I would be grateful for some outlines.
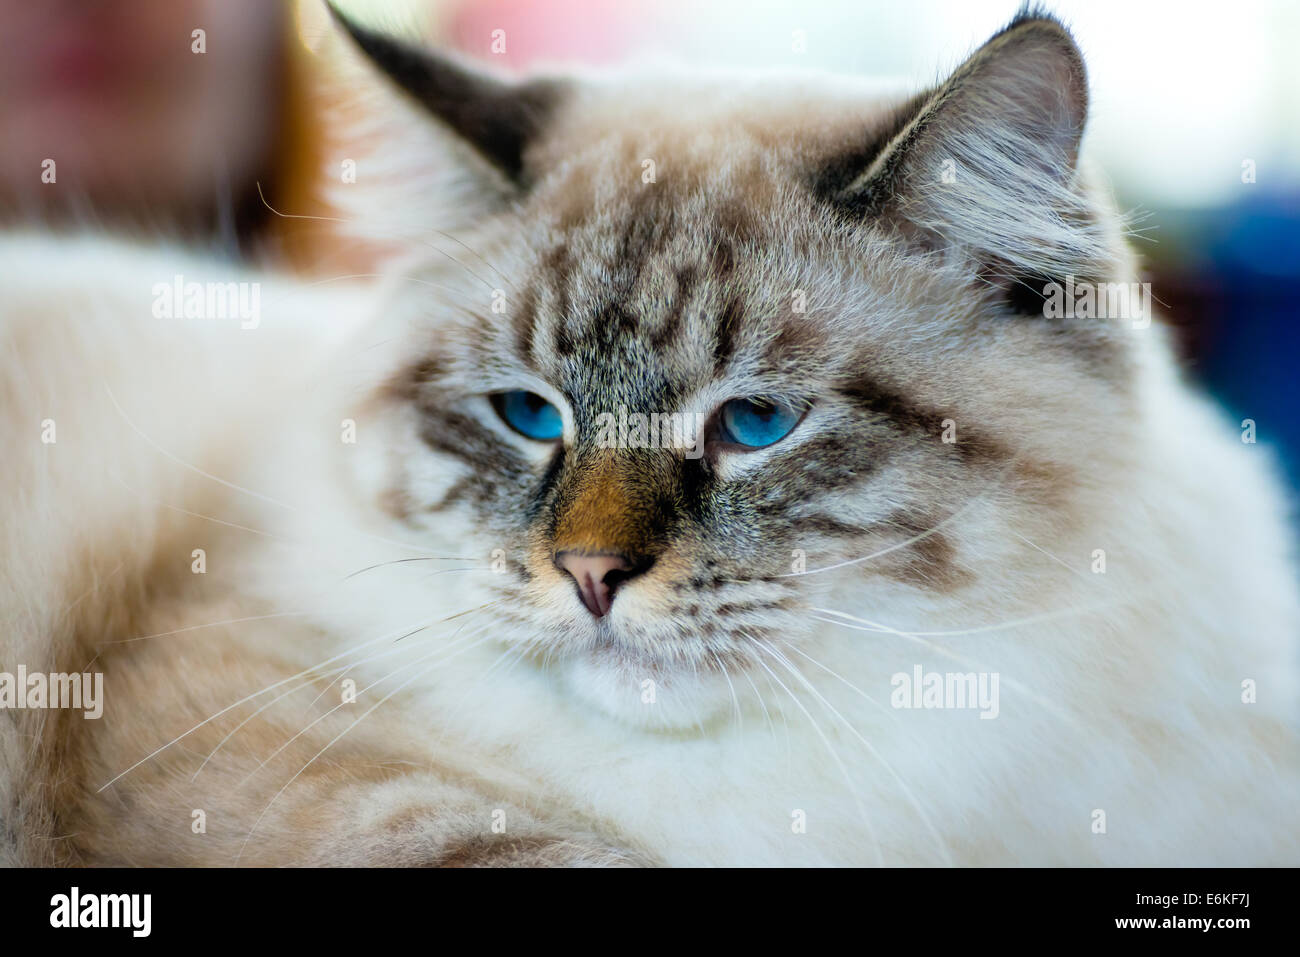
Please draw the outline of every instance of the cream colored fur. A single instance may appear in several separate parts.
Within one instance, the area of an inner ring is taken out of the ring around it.
[[[871,269],[899,275],[894,311],[877,314],[882,343],[907,343],[914,396],[977,413],[981,428],[1020,439],[1024,457],[1066,475],[1059,510],[1017,508],[1025,478],[995,469],[946,507],[941,528],[979,587],[953,595],[871,575],[871,561],[814,573],[805,630],[741,675],[656,674],[663,723],[630,714],[627,694],[644,676],[578,660],[545,669],[515,653],[530,634],[490,590],[494,544],[456,513],[413,528],[380,507],[396,473],[433,501],[458,475],[420,453],[411,409],[378,396],[381,385],[437,335],[448,299],[424,277],[455,283],[447,264],[376,286],[311,285],[260,275],[263,321],[255,331],[224,320],[154,319],[149,289],[178,273],[201,280],[239,278],[217,263],[107,239],[51,239],[28,234],[0,238],[0,420],[4,438],[0,667],[105,671],[108,703],[101,722],[48,712],[0,713],[0,861],[7,863],[356,864],[1294,864],[1300,861],[1297,645],[1300,625],[1288,514],[1266,446],[1242,444],[1237,427],[1181,381],[1160,325],[1117,332],[1133,367],[1123,388],[1104,386],[1045,349],[1026,362],[1023,342],[1008,333],[977,353],[944,341],[949,317],[907,309],[936,283],[888,257]],[[1000,714],[892,709],[890,676],[913,669],[999,674]],[[495,266],[511,269],[509,240],[486,236]],[[56,421],[57,443],[41,444],[42,420]],[[206,550],[206,573],[191,573],[194,548]],[[950,394],[944,383],[980,383],[970,394]],[[341,679],[356,681],[357,701],[343,700]],[[339,439],[347,419],[356,422],[356,444]],[[1095,549],[1106,552],[1106,573],[1093,573]],[[1245,680],[1257,684],[1257,702],[1243,703]],[[548,611],[570,613],[558,588]]]

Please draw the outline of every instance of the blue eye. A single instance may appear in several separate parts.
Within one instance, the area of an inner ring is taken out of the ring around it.
[[[555,441],[563,435],[563,421],[559,410],[544,398],[532,392],[517,390],[492,394],[490,398],[494,408],[505,423],[525,437],[539,441]]]
[[[802,418],[802,412],[785,404],[755,399],[736,399],[728,402],[722,407],[720,418],[720,429],[723,440],[739,445],[755,448],[771,445],[788,435]]]

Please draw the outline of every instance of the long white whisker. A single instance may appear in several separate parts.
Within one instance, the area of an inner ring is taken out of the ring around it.
[[[725,664],[719,655],[714,650],[708,651],[717,663],[728,685],[732,699],[739,730],[743,736],[743,716],[739,699],[734,685]]]
[[[225,480],[184,461],[163,448],[141,430],[120,406],[111,388],[105,382],[105,390],[112,404],[120,416],[126,423],[143,441],[157,452],[176,464],[218,484],[256,499],[283,508],[296,511],[295,507]]]
[[[199,774],[225,744],[240,730],[252,720],[269,708],[284,698],[305,688],[324,678],[331,677],[347,670],[350,665],[345,665],[329,671],[322,675],[311,677],[281,693],[259,707],[241,721],[209,752],[193,775],[191,781],[196,780]],[[326,691],[331,686],[332,682],[326,686]]]
[[[757,700],[763,712],[770,731],[775,735],[775,725],[761,693],[746,669],[741,669],[741,674],[749,682]]]
[[[913,793],[911,789],[874,745],[868,740],[847,720],[785,656],[767,646],[761,640],[755,639],[760,649],[766,650],[789,670],[819,702],[853,734],[894,779],[937,843],[947,866],[953,866],[953,861],[946,843],[933,823],[930,817]]]
[[[435,662],[427,668],[417,672],[388,693],[322,748],[291,778],[277,792],[259,815],[246,837],[234,862],[237,866],[249,841],[267,812],[279,797],[323,754],[376,709],[407,686],[437,666],[440,662]]]
[[[803,657],[844,684],[849,688],[880,709],[881,711],[897,718],[897,711],[886,706],[840,674],[819,661],[808,655],[800,649],[791,645],[790,649]]]
[[[854,801],[867,826],[876,851],[878,864],[883,867],[883,849],[875,832],[874,825],[863,804],[851,776],[836,750],[809,711],[798,698],[765,663],[761,658],[753,658],[786,693],[808,720],[816,733],[826,747],[844,777]],[[752,635],[745,634],[748,639],[757,641]]]
[[[838,612],[853,621],[858,621],[871,627],[873,631],[883,630],[916,642],[940,655],[951,659],[968,668],[978,671],[989,671],[980,663],[963,657],[924,639],[918,635]],[[1002,674],[1000,679],[1003,683],[1024,695],[1048,713],[1082,734],[1091,733],[1083,727],[1070,715],[1062,711],[1054,704],[1008,676]],[[843,627],[853,629],[854,625],[844,621],[821,617],[820,620]]]
[[[827,615],[839,616],[865,626],[854,629],[884,634],[902,634],[921,637],[949,637],[988,633],[1080,615],[1110,607],[1112,603],[1096,603],[1075,608],[1069,608],[1027,617],[1020,619],[967,629],[940,631],[901,631],[885,625],[866,627],[862,619],[833,609],[814,607],[812,611]],[[851,627],[843,622],[820,617],[814,614],[813,619]]]
[[[1047,551],[1019,533],[1015,533],[1018,538],[1053,561],[1085,580],[1095,583],[1095,579],[1081,570],[1073,567],[1058,557]]]
[[[297,507],[235,484],[203,470],[185,461],[162,447],[140,429],[121,407],[109,386],[105,382],[105,389],[115,409],[128,426],[147,444],[162,456],[182,467],[223,486],[269,504],[294,512],[301,512]],[[428,553],[430,549],[409,543],[397,541],[352,529],[346,529],[352,535],[407,550]]]
[[[104,644],[111,644],[130,643],[157,638],[166,637],[214,627],[286,617],[299,617],[313,614],[302,610],[301,612],[283,612],[264,615],[243,617],[212,622],[180,628],[165,632],[114,640]]]
[[[801,572],[787,573],[775,577],[783,578],[810,575],[855,565],[870,561],[925,539],[939,531],[960,517],[991,493],[1001,487],[1003,481],[1015,465],[1018,457],[1013,456],[1004,469],[984,488],[973,495],[961,506],[932,527],[907,539],[868,555]]]
[[[216,754],[233,736],[249,722],[282,699],[325,678],[331,678],[358,666],[396,654],[406,652],[406,647],[387,650],[355,661],[351,661],[330,670],[323,674],[308,678],[303,682],[287,690],[256,709],[236,725],[211,751],[197,769],[191,778],[192,782]],[[334,682],[330,681],[308,706],[310,709],[333,686]]]
[[[241,787],[295,741],[310,730],[314,726],[351,702],[343,701],[317,717],[279,746],[242,779],[236,786]],[[414,662],[404,662],[390,672],[359,691],[358,696],[363,695],[374,687],[399,673],[403,668],[420,663],[449,650],[461,642],[453,642],[452,644],[440,646],[429,653],[419,658]],[[350,663],[347,667],[353,667]]]
[[[373,564],[348,574],[343,580],[347,580],[362,574],[379,568],[397,564],[431,561],[458,561],[475,562],[481,560],[465,557],[420,556],[422,557],[404,558]],[[456,571],[465,569],[452,569]]]
[[[120,779],[167,749],[228,712],[271,691],[298,680],[322,667],[355,654],[364,649],[385,640],[391,640],[392,631],[352,648],[339,653],[295,674],[291,675],[241,699],[215,713],[153,751],[111,779],[99,788],[96,793],[100,793]],[[438,622],[432,621],[421,627],[427,627]],[[408,632],[404,637],[415,632]]]
[[[269,211],[278,218],[327,222],[345,225],[355,225],[356,221],[338,217],[284,213],[271,206],[264,196],[259,182],[257,186],[260,200]],[[430,227],[424,227],[426,231],[454,242],[470,253],[491,270],[504,282],[514,288],[512,283],[488,260],[475,250],[453,235]],[[414,237],[406,237],[443,255],[464,269],[470,275],[492,289],[492,285],[459,260],[433,244]]]

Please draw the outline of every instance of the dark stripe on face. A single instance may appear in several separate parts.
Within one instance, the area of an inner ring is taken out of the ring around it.
[[[613,284],[622,300],[630,301],[646,266],[658,259],[665,250],[678,228],[678,210],[660,184],[647,184],[631,194],[626,224],[621,235],[618,248],[610,265],[610,270],[615,279]]]
[[[909,584],[924,585],[939,591],[951,591],[972,583],[974,579],[973,573],[957,564],[957,550],[946,535],[936,529],[943,518],[899,512],[893,516],[884,524],[895,529],[901,540],[916,539],[897,553],[900,560],[882,563],[879,570],[888,577]]]
[[[633,311],[629,309],[622,298],[613,298],[606,303],[596,317],[593,332],[602,346],[612,348],[620,338],[629,338],[635,335],[638,327],[638,320]]]
[[[979,281],[986,286],[1001,291],[999,302],[1002,312],[996,319],[1037,321],[1053,333],[1058,344],[1091,375],[1124,388],[1132,376],[1132,358],[1114,333],[1114,329],[1107,320],[1093,319],[1078,320],[1046,317],[1047,294],[1043,291],[1053,282],[1062,290],[1067,286],[1065,277],[1054,278],[1037,273],[1017,272],[1004,262],[996,261],[980,271]],[[1077,288],[1105,289],[1105,272],[1094,275],[1076,273],[1072,281]]]
[[[571,307],[570,289],[573,260],[566,245],[560,244],[549,251],[542,261],[537,279],[554,294],[553,314],[550,318],[554,332],[554,349],[557,354],[566,358],[572,356],[576,349],[576,344],[569,330]]]
[[[782,376],[806,361],[808,355],[825,356],[830,344],[823,328],[805,316],[796,314],[785,322],[777,333],[763,343],[762,357],[758,367],[761,374],[775,377]]]
[[[773,507],[781,510],[796,508],[807,502],[811,494],[844,488],[853,488],[873,478],[891,452],[887,436],[874,436],[868,428],[855,435],[824,435],[802,443],[793,444],[789,451],[773,459],[765,470],[765,481],[769,487],[769,501]],[[807,463],[816,463],[816,472],[808,472]]]
[[[475,477],[461,477],[454,482],[450,488],[442,495],[438,501],[426,507],[427,512],[436,513],[444,510],[464,500],[476,481]]]
[[[513,317],[513,324],[517,353],[525,364],[531,364],[534,338],[534,330],[537,318],[537,297],[536,278],[529,281],[521,295],[518,307]]]
[[[431,403],[421,403],[418,408],[421,415],[420,438],[432,449],[464,462],[483,476],[497,477],[508,480],[521,478],[526,471],[526,465],[511,447],[473,418],[456,412],[431,408]]]
[[[719,236],[710,247],[710,264],[712,273],[716,280],[723,282],[730,278],[735,271],[737,259],[734,244],[728,236]]]
[[[714,219],[714,228],[718,234],[734,242],[749,244],[762,240],[764,231],[757,221],[751,208],[743,202],[731,201],[718,206]]]
[[[534,522],[542,513],[552,495],[560,476],[563,474],[566,462],[566,451],[563,445],[559,445],[556,450],[541,481],[536,488],[528,503],[527,512],[527,518],[530,523]]]
[[[732,359],[735,349],[735,338],[744,320],[744,309],[742,301],[739,296],[733,296],[727,302],[717,322],[713,358],[715,374],[720,374]]]
[[[863,378],[841,388],[840,392],[864,410],[885,417],[901,431],[926,437],[937,443],[943,441],[944,419],[952,419],[955,424],[955,441],[951,446],[966,460],[995,460],[1008,458],[1012,453],[999,442],[981,434],[956,416],[937,412],[919,405],[869,379]]]
[[[699,272],[695,266],[688,265],[677,270],[675,274],[675,287],[671,307],[664,315],[661,323],[651,338],[651,346],[657,350],[663,350],[670,346],[678,337],[684,322],[684,316],[699,281]]]
[[[378,392],[378,398],[401,402],[416,402],[419,398],[422,385],[445,373],[447,364],[438,356],[431,355],[401,369]]]
[[[701,520],[705,513],[708,496],[714,485],[713,465],[706,458],[683,460],[680,467],[680,501],[682,511],[697,521]]]
[[[970,583],[974,577],[957,563],[957,552],[951,541],[936,527],[943,519],[923,518],[899,511],[883,521],[864,526],[845,523],[825,514],[821,514],[795,519],[791,524],[795,530],[824,534],[846,540],[861,540],[865,555],[880,553],[874,560],[860,563],[867,574],[880,574],[906,584],[921,585],[943,591],[949,591]],[[884,550],[908,541],[906,547],[892,551]]]
[[[868,530],[859,524],[846,523],[832,516],[824,514],[815,514],[793,518],[790,523],[792,530],[803,533],[820,534],[835,537],[858,537]]]

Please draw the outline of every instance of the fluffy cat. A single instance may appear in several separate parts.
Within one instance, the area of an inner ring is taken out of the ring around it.
[[[7,234],[0,242],[0,407],[5,433],[1,671],[104,673],[104,717],[57,709],[6,709],[0,717],[0,860],[13,864],[674,865],[1297,864],[1297,587],[1283,499],[1267,456],[1181,379],[1160,323],[1049,316],[1047,283],[1132,283],[1138,276],[1119,219],[1077,159],[1088,99],[1081,54],[1058,21],[1027,11],[984,45],[945,82],[904,102],[884,101],[851,81],[821,77],[555,77],[508,84],[346,23],[362,50],[405,91],[375,115],[398,118],[408,145],[377,136],[352,200],[358,219],[418,238],[382,285],[306,284],[131,243]],[[258,318],[161,318],[150,308],[173,281],[258,284]],[[611,419],[674,412],[705,428],[675,444],[600,437]],[[948,672],[976,675],[995,698],[961,709],[908,683]]]

